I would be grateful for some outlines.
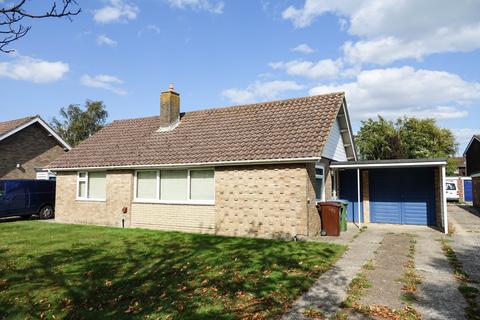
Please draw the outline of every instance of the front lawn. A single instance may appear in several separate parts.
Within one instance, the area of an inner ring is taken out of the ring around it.
[[[279,241],[224,237],[133,229],[123,229],[89,226],[67,225],[38,221],[0,222],[0,318],[15,319],[181,319],[249,319],[278,318],[299,295],[304,291],[344,252],[345,248],[335,244]]]

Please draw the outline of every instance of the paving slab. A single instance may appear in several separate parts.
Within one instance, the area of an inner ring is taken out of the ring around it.
[[[365,290],[358,302],[362,305],[383,305],[395,310],[400,310],[406,305],[401,299],[403,283],[400,280],[405,271],[408,260],[408,255],[411,242],[412,236],[404,233],[398,234],[390,234],[386,234],[373,259],[373,269],[365,272],[371,287]]]
[[[416,243],[415,265],[417,273],[422,277],[422,282],[418,287],[418,302],[413,305],[419,312],[424,320],[434,319],[441,320],[465,319],[465,315],[464,311],[467,304],[460,292],[458,290],[458,285],[448,261],[441,249],[440,239],[445,236],[433,231],[417,232]]]
[[[367,261],[372,258],[384,236],[384,232],[371,232],[367,231],[361,233],[351,241],[348,251],[339,259],[335,265],[321,276],[308,291],[295,301],[290,311],[285,314],[283,320],[304,319],[310,319],[302,313],[308,308],[313,308],[320,311],[324,316],[329,317],[334,316],[337,312],[341,310],[340,305],[346,299],[348,286],[351,281]]]

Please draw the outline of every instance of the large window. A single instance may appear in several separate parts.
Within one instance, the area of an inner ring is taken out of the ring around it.
[[[83,200],[97,200],[104,201],[106,198],[106,172],[79,172],[77,178],[77,198]]]
[[[315,184],[316,196],[316,201],[323,201],[324,199],[324,167],[321,163],[317,163],[315,167],[315,178],[316,186]]]
[[[136,171],[135,201],[161,202],[170,203],[189,203],[212,204],[214,200],[214,169],[192,169],[190,170],[160,170]]]

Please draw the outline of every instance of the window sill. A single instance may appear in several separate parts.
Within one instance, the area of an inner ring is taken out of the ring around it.
[[[134,198],[133,203],[154,204],[161,204],[182,205],[203,205],[207,206],[211,205],[215,205],[215,201],[213,200],[189,200],[181,201],[183,200],[174,201],[176,200],[169,201],[163,200],[139,199],[135,199]]]
[[[86,198],[76,198],[76,201],[87,202],[106,202],[106,199],[102,199]]]

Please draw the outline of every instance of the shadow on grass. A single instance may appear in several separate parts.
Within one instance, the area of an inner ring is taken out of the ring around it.
[[[240,238],[216,237],[212,236],[139,230],[126,230],[95,227],[73,226],[35,222],[20,222],[9,225],[10,231],[22,235],[8,240],[4,232],[9,230],[1,230],[0,259],[0,318],[26,318],[56,317],[72,319],[98,319],[103,318],[126,319],[154,318],[169,319],[235,319],[257,315],[259,319],[278,316],[286,310],[294,299],[309,287],[321,273],[327,269],[343,251],[342,247],[329,244],[301,243]]]

